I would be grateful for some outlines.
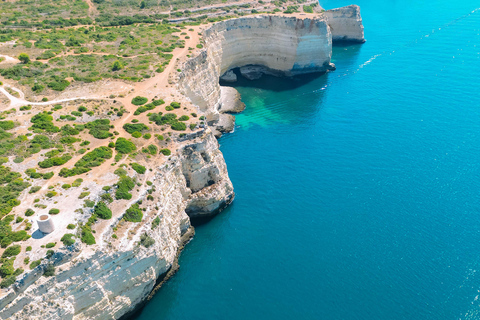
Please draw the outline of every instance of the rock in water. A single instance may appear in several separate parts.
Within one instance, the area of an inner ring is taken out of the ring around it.
[[[220,80],[227,82],[236,82],[237,80],[237,75],[231,70],[229,70],[220,77]]]
[[[267,70],[263,67],[261,66],[245,66],[240,68],[241,75],[249,80],[255,80],[260,79],[265,72]]]

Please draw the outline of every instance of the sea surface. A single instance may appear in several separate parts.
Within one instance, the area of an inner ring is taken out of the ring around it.
[[[196,228],[196,236],[180,256],[180,270],[149,302],[137,319],[324,319],[329,320],[480,319],[480,1],[452,0],[425,1],[359,0],[367,43],[334,47],[333,58],[338,70],[322,75],[290,80],[265,77],[252,83],[242,79],[236,86],[248,108],[237,117],[236,131],[221,138],[220,143],[236,193],[235,203],[211,221]],[[327,9],[350,4],[350,0],[320,2]]]

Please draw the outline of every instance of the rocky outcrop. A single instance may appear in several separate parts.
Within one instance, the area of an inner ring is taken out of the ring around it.
[[[364,35],[364,29],[360,12],[360,7],[356,5],[352,5],[330,10],[324,12],[328,22],[332,35],[332,41],[340,41],[357,42],[361,43],[365,42]]]
[[[231,70],[228,71],[220,77],[220,80],[227,82],[236,82],[237,80],[237,75]]]
[[[120,218],[112,223],[112,227],[125,228],[123,235],[117,232],[119,238],[115,245],[110,242],[112,231],[104,233],[95,246],[88,246],[78,243],[74,246],[60,249],[51,260],[56,268],[56,275],[52,277],[42,277],[47,262],[24,274],[0,300],[0,319],[117,319],[131,311],[145,299],[152,290],[159,276],[166,273],[172,266],[178,253],[178,249],[190,226],[189,216],[209,215],[221,210],[233,200],[234,194],[223,157],[218,148],[218,143],[208,128],[191,136],[168,162],[157,169],[153,181],[154,190],[152,194],[157,201],[148,207],[144,214],[142,222],[122,225]],[[140,236],[145,233],[155,241],[153,245],[146,247],[139,244]],[[161,220],[157,227],[152,228],[152,222],[157,217]],[[146,189],[142,197],[133,201],[140,200],[147,195]]]

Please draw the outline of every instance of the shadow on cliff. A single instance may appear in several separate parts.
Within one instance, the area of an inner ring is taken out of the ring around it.
[[[227,82],[220,80],[220,86],[228,86],[236,88],[241,87],[252,88],[256,88],[260,89],[280,92],[281,91],[293,90],[307,84],[320,78],[326,74],[325,72],[319,73],[314,73],[303,75],[296,76],[292,77],[279,77],[268,75],[263,75],[260,79],[254,80],[249,80],[242,76],[238,67],[232,70],[237,76],[237,81],[232,83],[233,82]]]

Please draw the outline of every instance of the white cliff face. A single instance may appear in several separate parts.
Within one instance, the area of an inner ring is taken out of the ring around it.
[[[180,77],[179,89],[205,112],[217,112],[221,96],[218,80],[221,75],[233,68],[249,65],[261,65],[271,72],[289,76],[299,74],[315,72],[324,72],[334,67],[330,62],[332,42],[331,34],[325,17],[320,15],[310,18],[303,18],[261,15],[223,21],[215,24],[204,32],[205,49],[201,54],[187,62]]]
[[[356,5],[351,5],[346,7],[338,8],[326,11],[324,13],[328,21],[329,26],[332,34],[332,41],[345,41],[358,42],[362,43],[365,42],[364,35],[364,30],[362,20],[360,13],[360,7]]]
[[[112,221],[112,225],[120,228],[123,222],[124,233],[117,232],[119,238],[115,245],[110,244],[112,231],[105,233],[96,246],[86,246],[78,242],[75,246],[58,250],[52,258],[57,274],[53,277],[42,277],[47,262],[24,274],[0,301],[0,319],[117,319],[131,311],[149,295],[160,275],[165,274],[173,264],[186,234],[190,234],[190,219],[185,210],[195,216],[217,212],[225,207],[233,200],[234,194],[223,157],[218,148],[218,144],[211,131],[207,129],[187,136],[184,142],[177,152],[166,164],[158,168],[152,181],[155,190],[152,194],[157,200],[145,212],[141,223],[135,223]],[[140,236],[145,233],[155,240],[154,244],[147,248],[139,244]],[[157,217],[161,218],[158,226],[152,229],[152,222]],[[146,196],[146,192],[135,202]]]
[[[140,223],[112,221],[107,231],[97,235],[97,245],[87,246],[78,242],[73,246],[57,250],[51,260],[57,269],[54,277],[42,277],[47,261],[32,270],[25,272],[0,300],[0,319],[117,319],[131,311],[147,297],[152,290],[159,276],[166,273],[173,265],[182,243],[191,232],[190,217],[201,217],[217,213],[233,201],[234,196],[233,187],[229,179],[225,161],[211,130],[207,129],[180,137],[180,146],[167,163],[157,168],[153,180],[155,202],[148,206]],[[262,65],[270,72],[288,76],[332,69],[330,62],[332,38],[344,40],[363,40],[363,28],[357,6],[351,6],[339,11],[332,10],[312,18],[301,18],[278,16],[257,16],[219,22],[204,33],[205,49],[197,56],[187,61],[183,67],[178,86],[179,90],[193,102],[210,119],[217,121],[232,121],[233,116],[219,113],[226,112],[240,112],[244,107],[233,88],[221,90],[218,81],[220,76],[232,68],[250,65]],[[147,248],[139,244],[140,236],[145,233],[156,242]],[[142,189],[137,198],[132,199],[131,203],[141,200],[147,196],[147,189]],[[112,242],[113,227],[118,227],[117,240]],[[157,216],[161,220],[157,227],[152,228],[152,223]]]
[[[293,16],[261,15],[223,21],[215,24],[204,32],[205,49],[197,56],[191,59],[183,66],[179,81],[179,89],[185,95],[205,113],[209,124],[216,127],[215,136],[220,136],[222,132],[233,131],[234,117],[220,114],[232,107],[226,105],[218,79],[222,77],[230,82],[237,78],[230,70],[239,67],[242,75],[250,79],[257,79],[264,73],[285,76],[290,76],[315,72],[323,72],[334,69],[334,65],[330,63],[332,51],[332,41],[347,41],[364,42],[363,26],[359,7],[354,5],[326,11],[314,16],[297,17]]]

